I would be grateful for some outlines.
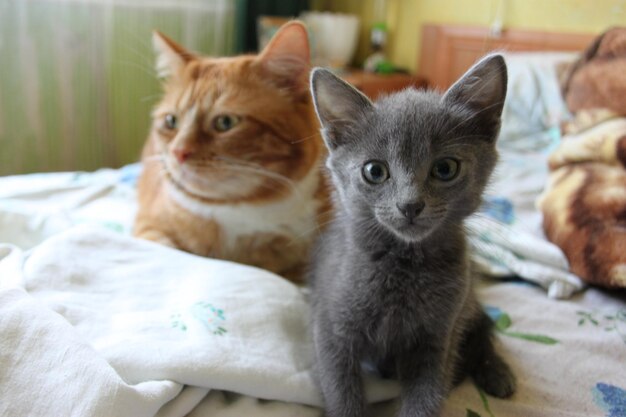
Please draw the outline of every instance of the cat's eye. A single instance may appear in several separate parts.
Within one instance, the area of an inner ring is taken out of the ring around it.
[[[164,121],[164,124],[167,129],[173,130],[177,129],[178,125],[178,121],[176,116],[173,114],[166,114]]]
[[[387,167],[384,162],[378,161],[370,161],[365,164],[362,169],[362,174],[364,178],[368,183],[375,184],[381,184],[386,181],[389,177],[389,172]]]
[[[241,119],[237,116],[233,115],[220,115],[215,118],[213,122],[213,126],[216,131],[221,132],[225,132],[232,129],[234,127],[239,123]]]
[[[431,170],[431,175],[432,177],[442,181],[450,181],[454,179],[458,174],[459,170],[459,163],[457,160],[450,158],[444,158],[435,162]]]

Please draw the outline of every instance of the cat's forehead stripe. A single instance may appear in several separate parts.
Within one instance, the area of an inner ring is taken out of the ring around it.
[[[185,88],[176,101],[176,108],[180,111],[188,111],[194,107],[199,107],[201,111],[208,112],[211,108],[216,99],[216,93],[207,84],[209,83],[195,82]]]
[[[190,104],[193,91],[193,84],[188,87],[182,91],[175,103],[177,109],[186,110],[187,110]]]

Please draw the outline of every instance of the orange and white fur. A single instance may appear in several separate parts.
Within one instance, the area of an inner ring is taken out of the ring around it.
[[[290,22],[281,28],[266,48],[258,55],[218,58],[201,57],[189,52],[163,35],[155,32],[153,42],[158,55],[157,71],[164,80],[164,97],[154,110],[152,127],[142,155],[143,168],[138,187],[139,207],[134,232],[136,236],[161,243],[199,255],[234,261],[264,268],[292,279],[298,279],[310,246],[328,214],[329,207],[325,183],[319,168],[323,155],[323,145],[318,134],[319,127],[308,91],[308,78],[310,67],[308,39],[304,26],[298,22]]]

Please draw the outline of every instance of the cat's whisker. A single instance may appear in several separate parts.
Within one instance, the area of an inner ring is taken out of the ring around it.
[[[321,137],[321,133],[318,132],[318,133],[302,138],[295,140],[290,141],[291,144],[295,144],[300,143],[305,141],[310,140],[314,138]]]
[[[335,221],[337,213],[334,206],[329,209],[317,213],[317,218],[323,218],[328,215],[332,215],[327,220],[320,222],[316,222],[316,226],[312,228],[307,229],[303,232],[294,236],[296,238],[300,238],[308,235],[312,232],[317,231],[319,234],[323,228],[329,225]]]
[[[217,157],[216,160],[220,160],[220,163],[226,164],[226,169],[227,169],[243,173],[254,173],[279,183],[280,185],[285,186],[291,191],[297,194],[299,191],[295,186],[291,180],[279,174],[267,170],[257,166],[252,166],[238,162],[226,161],[225,158]],[[215,167],[216,163],[213,161],[208,160],[200,161],[197,160],[189,164],[192,166],[198,168]],[[258,186],[274,191],[281,191],[281,188],[265,183],[260,183]]]
[[[376,238],[383,237],[383,229],[375,218],[360,218],[356,223],[357,229],[362,230],[367,228],[366,234],[371,235]]]
[[[291,245],[300,244],[299,240],[304,237],[308,236],[313,232],[318,232],[326,226],[330,225],[335,219],[329,219],[329,220],[322,222],[318,223],[317,222],[315,227],[309,228],[300,233],[294,235],[290,238],[291,244]]]
[[[306,196],[303,196],[301,190],[299,190],[294,181],[280,174],[268,170],[258,165],[251,163],[243,163],[231,158],[217,157],[218,160],[222,160],[228,164],[233,168],[237,169],[243,172],[252,172],[261,175],[268,179],[273,180],[288,188],[288,190],[303,201],[306,201]],[[269,188],[269,184],[264,184],[265,188]],[[273,190],[279,190],[278,188],[274,187]],[[319,227],[317,232],[320,232]]]
[[[154,94],[142,97],[140,100],[142,102],[150,101],[156,99],[156,98],[160,98],[162,95],[162,93],[157,93],[159,94]]]
[[[132,38],[133,41],[140,46],[146,51],[152,51],[152,43],[142,36],[138,36],[137,32],[122,28],[121,30],[124,32],[124,38]],[[124,45],[127,50],[133,53],[139,57],[149,62],[153,62],[154,58],[152,54],[143,54],[140,50],[133,48],[129,42],[126,42]]]
[[[119,65],[126,66],[141,70],[143,72],[151,77],[155,77],[155,74],[153,69],[131,61],[118,61]]]
[[[298,193],[295,182],[292,180],[280,174],[266,169],[260,165],[250,162],[227,157],[220,156],[215,158],[242,168],[246,168],[265,176],[269,178],[273,178],[289,186],[294,192]]]

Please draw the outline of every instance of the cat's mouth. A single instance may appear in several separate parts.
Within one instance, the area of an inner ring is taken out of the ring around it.
[[[233,172],[224,164],[217,161],[201,165],[187,164],[183,165],[164,157],[163,160],[163,165],[167,180],[178,189],[188,195],[197,199],[210,201],[228,199],[234,199],[243,197],[247,193],[256,185],[254,179],[248,178],[243,179],[241,175]]]
[[[382,220],[382,223],[396,235],[403,240],[410,243],[414,243],[422,240],[431,234],[437,227],[440,221],[439,218],[432,217],[418,217],[413,219],[399,218],[394,218],[386,220]]]
[[[283,188],[288,189],[283,182],[288,181],[283,179],[280,175],[265,171],[261,172],[259,168],[216,158],[199,164],[195,163],[189,163],[181,164],[165,156],[162,160],[167,179],[179,190],[194,198],[207,201],[232,201],[260,197],[259,194],[280,193]]]

